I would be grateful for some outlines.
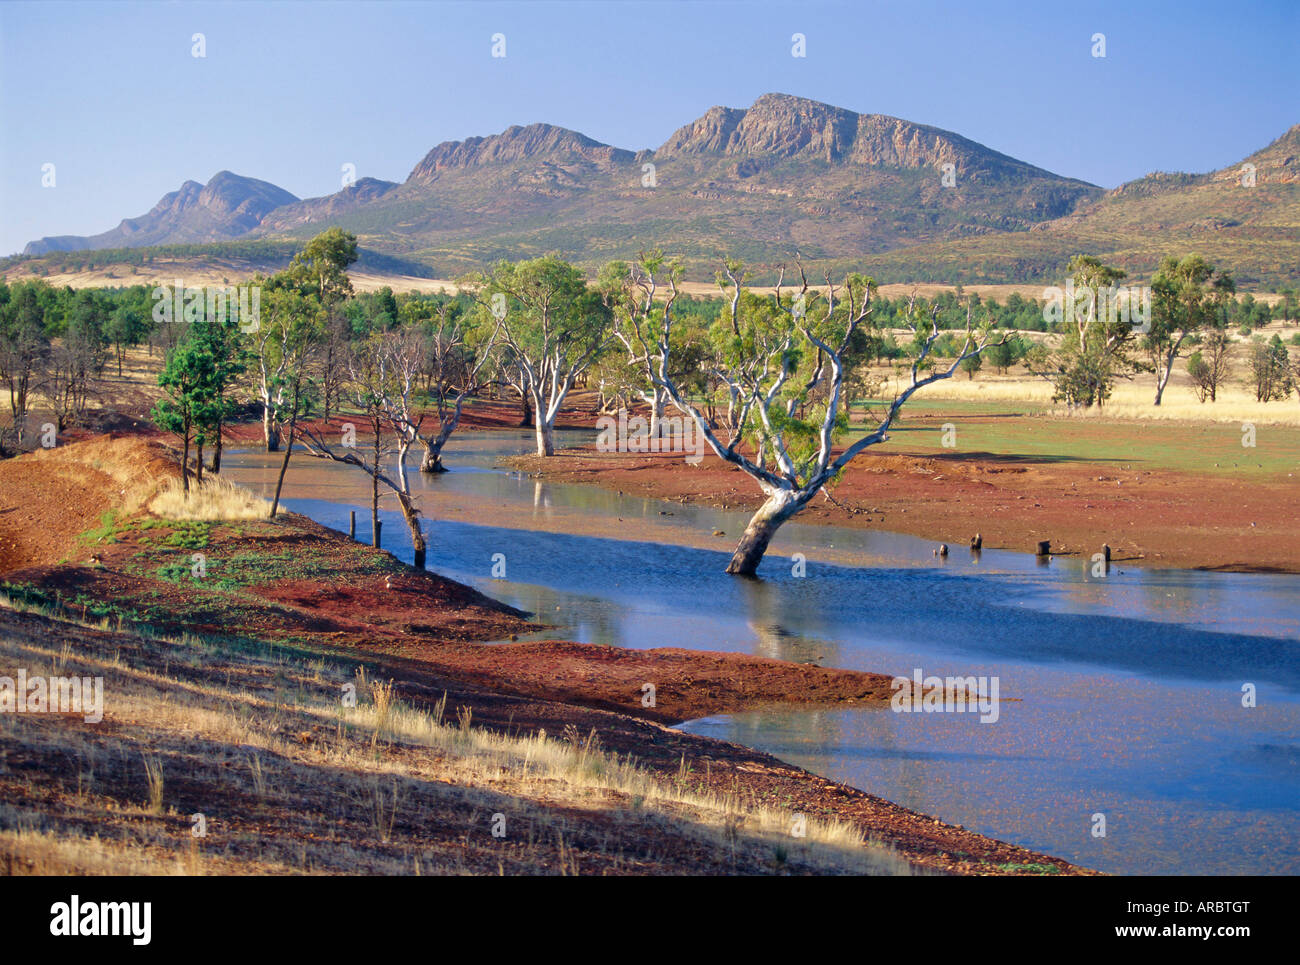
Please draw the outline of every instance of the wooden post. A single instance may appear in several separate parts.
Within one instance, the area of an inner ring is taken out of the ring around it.
[[[349,537],[355,541],[356,523],[356,515],[355,510],[350,510],[349,515]]]

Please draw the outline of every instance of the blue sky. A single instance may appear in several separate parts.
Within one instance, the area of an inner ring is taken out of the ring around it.
[[[187,178],[204,182],[222,168],[268,180],[304,198],[338,190],[343,163],[355,164],[358,175],[401,181],[433,144],[537,121],[559,124],[627,149],[654,148],[713,104],[744,107],[764,92],[779,91],[946,128],[1030,163],[1109,187],[1157,169],[1203,171],[1228,165],[1268,143],[1300,119],[1300,2],[1039,3],[537,2],[288,3],[0,3],[0,256],[42,235],[96,233],[145,212]],[[506,34],[506,58],[491,57],[491,35]],[[805,34],[807,57],[791,57],[791,35]],[[56,187],[41,187],[42,164],[55,164]],[[1106,58],[1092,57],[1092,34],[1106,36]],[[205,34],[206,58],[190,55],[195,32]]]

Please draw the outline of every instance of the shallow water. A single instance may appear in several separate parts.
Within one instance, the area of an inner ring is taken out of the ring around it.
[[[454,438],[446,458],[451,473],[414,479],[428,518],[429,568],[476,586],[556,627],[542,636],[635,647],[670,646],[722,649],[901,675],[997,675],[1002,698],[996,723],[963,713],[892,713],[887,706],[846,710],[775,708],[689,721],[683,729],[744,743],[939,818],[1107,871],[1126,873],[1300,873],[1300,577],[1116,568],[1096,579],[1085,560],[1058,558],[1044,566],[1027,554],[988,550],[975,560],[962,548],[943,563],[932,556],[933,543],[898,534],[788,523],[779,533],[756,582],[731,578],[721,572],[746,514],[694,508],[579,486],[548,483],[491,468],[501,455],[529,449],[529,434],[466,434]],[[349,506],[358,508],[358,536],[369,539],[368,478],[354,468],[296,457],[285,485],[287,506],[345,531]],[[279,460],[253,451],[228,454],[226,476],[269,492]],[[409,536],[396,512],[383,513],[385,546],[409,561]],[[1255,685],[1259,706],[1243,709],[1241,687]],[[507,581],[490,577],[495,554],[504,554]],[[794,553],[806,555],[806,577],[792,575]],[[1105,814],[1106,837],[1092,835],[1097,813]]]

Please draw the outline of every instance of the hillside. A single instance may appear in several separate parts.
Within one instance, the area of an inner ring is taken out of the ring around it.
[[[1075,211],[1018,234],[949,241],[890,254],[879,261],[885,275],[910,268],[918,279],[957,281],[1043,277],[1074,253],[1094,254],[1140,277],[1149,275],[1163,256],[1199,252],[1214,264],[1230,268],[1241,286],[1295,284],[1300,263],[1300,125],[1296,125],[1268,146],[1234,164],[1208,174],[1154,173],[1120,186]],[[1242,185],[1244,166],[1254,165],[1255,186]]]
[[[125,219],[114,229],[90,237],[68,236],[46,237],[28,244],[24,254],[44,254],[54,251],[109,249],[167,244],[200,243],[232,239],[246,234],[258,226],[268,212],[298,200],[294,195],[270,183],[221,171],[205,185],[188,180],[176,191],[165,195],[151,211],[141,217]]]
[[[745,110],[717,107],[677,131],[658,150],[635,153],[604,145],[573,131],[541,124],[512,128],[496,136],[438,145],[414,168],[405,184],[372,203],[341,216],[337,221],[375,247],[419,258],[444,277],[499,257],[517,257],[555,250],[590,266],[655,244],[679,252],[704,271],[729,252],[757,263],[786,260],[798,249],[810,260],[854,258],[917,243],[1001,230],[1023,230],[1100,195],[1100,189],[1038,169],[950,133],[879,115],[862,115],[800,98],[770,94]],[[304,202],[265,220],[255,235],[304,237],[287,216],[314,202]],[[941,168],[953,163],[961,190],[942,187]]]

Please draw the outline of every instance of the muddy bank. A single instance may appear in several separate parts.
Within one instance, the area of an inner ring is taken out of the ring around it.
[[[31,600],[68,606],[73,615],[120,617],[126,623],[143,622],[168,632],[237,637],[326,647],[337,653],[401,656],[445,678],[505,693],[631,713],[665,723],[775,703],[835,705],[890,698],[888,676],[813,666],[738,654],[669,648],[641,650],[559,641],[484,644],[478,641],[504,640],[542,628],[524,614],[459,583],[411,567],[296,514],[284,514],[274,522],[211,525],[201,538],[208,574],[200,580],[189,576],[189,550],[165,546],[178,530],[126,528],[86,549],[97,561],[23,568],[3,574],[7,583],[30,590]]]
[[[894,450],[858,457],[833,489],[833,500],[821,494],[796,518],[799,522],[898,532],[961,548],[978,532],[984,547],[1032,552],[1038,540],[1051,540],[1053,554],[1090,557],[1108,543],[1116,562],[1134,562],[1149,566],[1245,572],[1300,573],[1300,543],[1293,537],[1300,518],[1300,487],[1294,479],[1239,480],[1193,473],[1122,469],[1113,465],[1037,462],[1032,459],[979,454],[926,455]],[[709,454],[698,467],[687,464],[679,454],[600,453],[593,446],[562,451],[553,457],[520,456],[505,460],[505,465],[543,480],[591,485],[627,494],[723,509],[754,511],[763,497],[752,477]],[[731,549],[739,532],[716,538],[716,547]]]

